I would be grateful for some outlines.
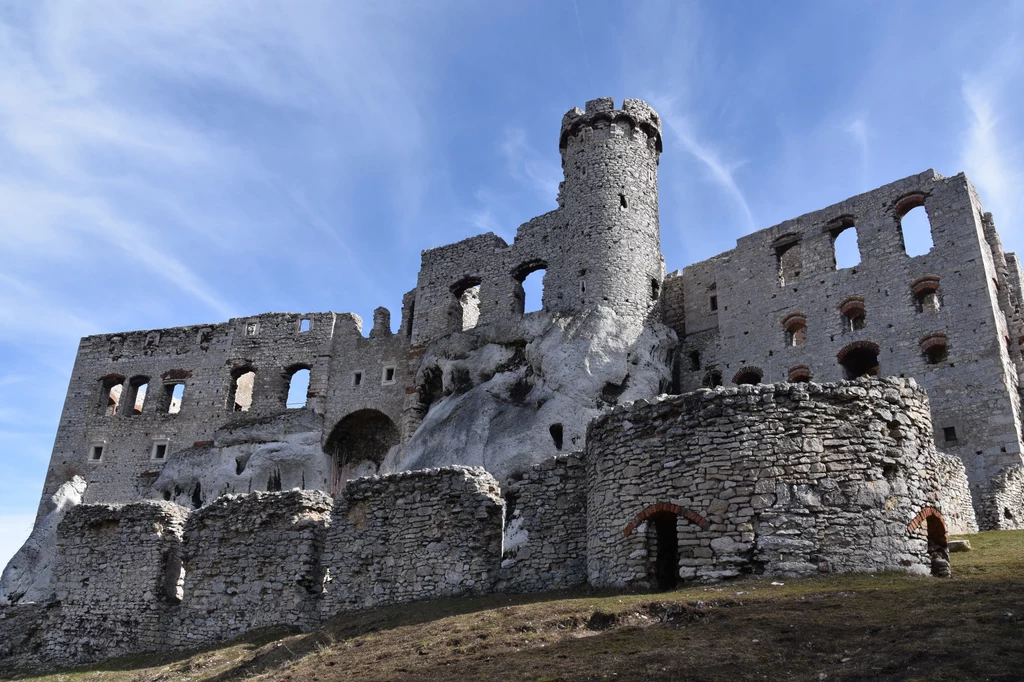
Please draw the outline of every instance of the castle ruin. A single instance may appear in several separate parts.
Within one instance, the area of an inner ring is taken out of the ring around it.
[[[668,588],[688,580],[866,570],[947,574],[946,534],[1024,526],[1024,461],[1021,454],[1022,276],[1016,256],[1003,252],[993,224],[965,175],[945,179],[930,170],[739,239],[735,249],[667,275],[660,247],[657,176],[662,144],[660,116],[643,101],[599,99],[564,115],[559,140],[564,176],[555,210],[522,224],[512,245],[489,233],[423,252],[416,287],[404,296],[399,331],[392,334],[390,312],[378,307],[368,337],[354,313],[271,313],[215,324],[85,337],[75,362],[32,537],[3,573],[0,655],[67,663],[133,652],[198,645],[272,624],[311,629],[324,618],[360,608],[443,596],[544,590],[579,585]],[[926,255],[908,256],[900,220],[915,207],[927,212],[933,246]],[[835,240],[853,230],[862,260],[855,267],[837,268]],[[542,310],[524,313],[523,280],[544,270]],[[288,404],[289,387],[308,379],[305,402]]]

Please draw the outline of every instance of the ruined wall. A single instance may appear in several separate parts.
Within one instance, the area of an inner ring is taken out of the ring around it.
[[[410,601],[490,592],[499,575],[504,507],[496,480],[481,468],[451,467],[352,480],[337,499],[322,561],[332,580],[327,583],[322,608],[324,618],[343,611]]]
[[[321,491],[294,491],[223,496],[191,515],[185,528],[182,555],[185,570],[184,595],[179,609],[178,646],[192,646],[229,638],[256,628],[281,625],[308,629],[318,622],[323,577],[320,560],[332,505],[330,497]]]
[[[937,458],[932,469],[920,473],[924,477],[934,476],[940,493],[938,507],[942,512],[950,534],[959,535],[979,532],[979,525],[973,502],[969,483],[963,463],[957,456],[937,451]]]
[[[520,478],[509,482],[505,489],[506,513],[500,591],[515,592],[533,592],[572,587],[586,582],[586,472],[581,452],[552,458],[534,466]]]
[[[37,603],[27,603],[11,606],[0,606],[0,658],[8,669],[22,667],[37,666],[40,662],[40,655],[43,645],[45,632],[49,624],[52,607]]]
[[[990,483],[982,501],[979,523],[983,528],[997,530],[1017,529],[1024,528],[1024,465],[1012,465],[1000,472]]]
[[[962,175],[945,179],[930,170],[738,239],[736,249],[686,268],[683,273],[686,337],[677,349],[681,391],[697,389],[716,371],[727,386],[748,367],[766,383],[811,377],[815,381],[839,381],[846,376],[839,359],[859,347],[877,352],[878,374],[914,377],[929,391],[936,444],[965,461],[976,503],[988,480],[1002,468],[1021,461],[1020,419],[1016,369],[1009,353],[1020,346],[1009,334],[1015,299],[1014,258],[1007,259],[969,181]],[[920,205],[927,212],[933,246],[927,254],[907,256],[901,220],[906,212]],[[861,260],[857,266],[837,269],[833,246],[838,234],[855,230]],[[860,307],[863,317],[855,326],[844,318],[844,310]],[[797,340],[787,335],[787,321],[805,325]],[[945,345],[945,353],[925,353],[936,344]]]
[[[180,544],[188,510],[169,502],[142,501],[126,505],[81,505],[68,512],[58,528],[57,562],[52,574],[60,610],[49,623],[41,655],[48,661],[68,664],[163,648],[174,640],[174,626],[167,610],[181,598]]]
[[[889,378],[881,381],[860,380],[847,384],[776,384],[701,391],[617,408],[591,425],[587,444],[588,574],[593,586],[648,584],[656,567],[649,531],[658,514],[671,514],[677,523],[678,575],[684,578],[722,578],[748,573],[802,575],[825,571],[878,570],[893,569],[927,572],[931,563],[923,530],[908,533],[908,525],[922,509],[943,505],[937,478],[921,474],[937,466],[925,393],[915,382]]]

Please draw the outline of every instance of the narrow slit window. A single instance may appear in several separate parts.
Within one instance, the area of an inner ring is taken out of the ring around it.
[[[710,310],[713,312],[718,310],[718,301],[717,296],[710,296]]]
[[[152,459],[154,460],[161,461],[166,459],[168,448],[168,442],[164,441],[159,441],[154,443],[152,450]]]
[[[355,387],[359,387],[362,382],[363,374],[360,370],[353,373],[352,378],[352,385]]]
[[[624,209],[628,208],[628,203],[625,195],[623,194],[619,194],[620,208]]]

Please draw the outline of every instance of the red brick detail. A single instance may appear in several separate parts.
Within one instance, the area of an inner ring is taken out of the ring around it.
[[[928,518],[933,517],[937,519],[941,528],[941,536],[937,533],[932,535],[934,526],[929,525],[929,539],[944,544],[948,543],[947,525],[943,516],[940,511],[933,507],[926,507],[917,514],[908,525],[908,532],[915,532]]]
[[[939,289],[940,277],[933,275],[927,275],[914,280],[910,285],[912,292],[915,297],[920,297],[927,294],[933,293]]]
[[[894,210],[897,218],[901,218],[907,213],[914,208],[925,205],[925,200],[927,195],[922,192],[913,192],[902,197],[895,202]]]
[[[789,368],[788,373],[788,379],[790,382],[805,381],[809,381],[811,377],[810,367],[806,365],[797,365]]]
[[[164,372],[161,376],[164,380],[177,381],[183,380],[192,376],[191,370],[173,369]]]
[[[938,345],[947,346],[948,336],[944,333],[934,333],[923,337],[919,341],[920,347],[922,351],[926,352],[931,348]],[[1008,345],[1009,345],[1009,337],[1004,337]]]
[[[781,321],[782,326],[788,330],[792,324],[797,323],[806,326],[806,315],[801,312],[794,312],[786,315]]]
[[[864,298],[852,296],[853,297],[848,297],[841,302],[838,307],[842,314],[847,316],[854,311],[865,312],[865,305]]]
[[[99,381],[105,384],[109,384],[111,388],[116,385],[124,383],[126,377],[122,375],[114,373],[110,373],[99,378]]]
[[[214,440],[205,440],[201,441],[195,441],[192,447],[208,447],[214,444]]]
[[[637,527],[649,518],[656,514],[665,512],[672,513],[685,519],[705,530],[709,527],[710,522],[706,519],[692,510],[684,509],[675,504],[662,502],[650,506],[635,516],[633,520],[628,524],[624,530],[624,536],[629,536],[633,531]]]
[[[758,378],[758,384],[764,375],[764,371],[760,367],[754,366],[744,366],[734,375],[732,380],[734,384],[738,384],[743,375],[750,373],[756,374]]]
[[[872,342],[865,340],[861,340],[850,343],[837,353],[837,360],[841,365],[849,352],[861,348],[867,349],[873,352],[877,355],[879,353],[880,349],[878,345]]]

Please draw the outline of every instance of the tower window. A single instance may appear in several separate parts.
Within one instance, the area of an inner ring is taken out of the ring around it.
[[[733,382],[737,385],[751,385],[760,383],[763,376],[763,370],[757,367],[744,367],[739,370],[733,378]]]
[[[914,193],[899,200],[896,205],[896,220],[907,255],[912,257],[929,253],[934,246],[930,222],[925,207],[925,195],[921,193]]]
[[[925,361],[929,364],[938,364],[946,361],[948,357],[947,350],[947,336],[942,333],[936,333],[925,337],[920,340],[920,345]]]
[[[714,312],[718,310],[718,301],[717,296],[710,296],[710,310]]]
[[[832,240],[834,261],[836,269],[852,268],[861,262],[861,254],[859,248],[859,236],[853,216],[842,216],[829,224],[828,230]]]
[[[785,340],[787,346],[796,346],[803,345],[806,341],[806,316],[802,313],[791,313],[781,320],[785,330]]]
[[[627,200],[624,194],[619,194],[620,208],[624,209],[628,208]]]
[[[943,427],[943,438],[946,443],[951,443],[955,444],[958,440],[956,430],[954,426]]]
[[[91,446],[90,453],[90,461],[101,461],[104,451],[104,445],[96,444]]]
[[[362,371],[355,371],[352,375],[352,386],[357,387],[361,385],[362,381],[363,375]]]
[[[802,246],[797,235],[785,235],[774,242],[779,285],[791,284],[800,278],[802,267]]]
[[[160,440],[158,441],[154,441],[151,452],[151,457],[153,460],[160,461],[165,460],[167,455],[169,441],[165,440]]]
[[[396,380],[396,367],[392,365],[393,366],[385,366],[382,370],[382,384],[385,385],[394,384]]]
[[[311,319],[305,318],[300,320],[299,332],[304,333],[309,332],[311,328]]]
[[[848,297],[839,306],[842,318],[844,331],[854,331],[864,329],[866,325],[866,310],[863,297]]]

